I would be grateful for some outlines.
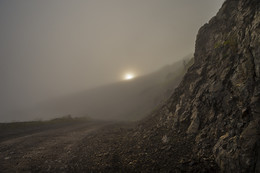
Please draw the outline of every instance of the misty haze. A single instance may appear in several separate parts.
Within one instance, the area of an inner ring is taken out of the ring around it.
[[[40,1],[30,0],[0,0],[0,80],[0,172],[177,172],[260,172],[260,139],[259,135],[260,129],[260,55],[260,0],[254,0],[80,0],[44,0]]]
[[[154,72],[167,65],[172,64],[193,53],[196,33],[201,25],[206,22],[216,13],[222,2],[201,0],[197,2],[187,1],[171,1],[167,0],[160,2],[155,0],[143,1],[123,1],[117,0],[103,1],[54,1],[48,0],[39,2],[27,0],[28,1],[1,1],[0,19],[1,27],[0,32],[1,44],[0,48],[1,58],[1,103],[0,122],[47,119],[74,113],[74,110],[55,111],[52,115],[50,110],[34,109],[45,102],[50,101],[55,105],[53,101],[71,95],[81,93],[94,88],[115,83],[121,82],[127,73],[133,73],[137,77],[147,75]],[[98,106],[96,102],[93,99],[93,106]],[[86,112],[90,117],[92,112]],[[105,118],[106,115],[97,115]],[[84,102],[80,103],[84,107]],[[89,108],[85,106],[86,111]]]

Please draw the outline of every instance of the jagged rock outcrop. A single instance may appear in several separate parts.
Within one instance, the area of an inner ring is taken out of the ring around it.
[[[186,75],[180,85],[175,91],[170,100],[164,107],[166,111],[165,120],[168,124],[172,124],[174,129],[185,130],[187,134],[195,136],[195,144],[193,150],[197,155],[198,158],[208,158],[213,154],[215,161],[223,172],[260,172],[260,101],[260,7],[260,0],[227,0],[219,11],[217,15],[201,28],[197,36],[196,47],[194,56],[195,62]]]
[[[168,101],[161,107],[155,110],[151,116],[141,122],[137,127],[122,133],[117,130],[112,133],[107,132],[101,136],[89,137],[80,148],[78,152],[88,153],[88,157],[80,158],[85,165],[81,170],[108,171],[118,171],[129,172],[133,171],[152,172],[234,172],[260,172],[260,72],[260,0],[226,0],[216,16],[201,28],[197,36],[194,58],[195,62],[189,69],[185,76]],[[77,163],[79,159],[77,158],[70,164]],[[74,167],[70,169],[75,172]]]
[[[194,56],[195,60],[193,65],[188,71],[180,85],[175,91],[171,98],[155,116],[160,116],[160,120],[156,123],[158,128],[174,129],[177,131],[185,131],[187,135],[194,136],[194,144],[192,149],[198,159],[205,158],[210,158],[215,161],[223,172],[260,172],[260,101],[260,6],[260,0],[227,0],[219,11],[217,15],[201,28],[197,36],[195,52]]]

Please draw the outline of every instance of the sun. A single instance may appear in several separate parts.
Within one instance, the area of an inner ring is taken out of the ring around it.
[[[124,80],[130,80],[134,78],[136,76],[134,74],[130,73],[126,73],[124,76]]]

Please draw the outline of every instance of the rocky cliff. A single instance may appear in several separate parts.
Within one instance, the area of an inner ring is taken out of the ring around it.
[[[260,0],[227,0],[219,11],[218,14],[200,29],[197,38],[195,52],[195,63],[189,70],[182,82],[164,108],[163,122],[175,129],[185,130],[188,135],[194,135],[195,138],[193,150],[196,154],[198,158],[209,158],[212,156],[222,171],[227,172],[258,172],[260,165],[260,102],[259,98],[260,94]]]
[[[175,91],[170,100],[165,106],[164,117],[165,120],[160,122],[166,122],[176,129],[185,130],[187,134],[195,136],[195,144],[193,150],[199,158],[209,158],[212,154],[216,162],[221,169],[226,172],[250,172],[259,171],[260,161],[260,142],[259,138],[260,132],[260,69],[260,0],[227,0],[223,5],[218,14],[200,29],[197,37],[195,53],[195,63],[189,70],[179,87]]]
[[[215,161],[223,172],[258,172],[260,165],[260,102],[259,98],[260,94],[260,0],[227,0],[223,5],[218,14],[200,29],[197,37],[195,53],[195,63],[189,70],[181,84],[175,91],[170,102],[165,107],[165,121],[169,124],[173,123],[173,128],[185,130],[187,134],[195,136],[195,144],[193,150],[197,155],[198,158],[209,158],[213,155]]]
[[[201,28],[197,36],[195,54],[195,62],[189,69],[185,76],[168,101],[160,108],[154,111],[152,115],[141,122],[137,127],[125,132],[113,131],[113,133],[107,132],[100,137],[94,136],[87,139],[79,151],[88,153],[88,157],[81,158],[86,165],[85,169],[102,171],[107,170],[116,170],[152,172],[260,172],[260,80],[260,0],[226,0],[216,16]],[[77,158],[74,163],[80,160]]]

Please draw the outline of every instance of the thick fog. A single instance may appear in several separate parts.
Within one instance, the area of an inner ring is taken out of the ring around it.
[[[224,0],[95,0],[15,0],[0,0],[0,78],[1,82],[0,89],[0,121],[9,121],[19,116],[20,110],[27,109],[47,100],[87,90],[93,88],[121,81],[125,73],[130,72],[137,76],[143,76],[155,71],[166,65],[177,61],[194,51],[196,34],[201,26],[214,16]]]

